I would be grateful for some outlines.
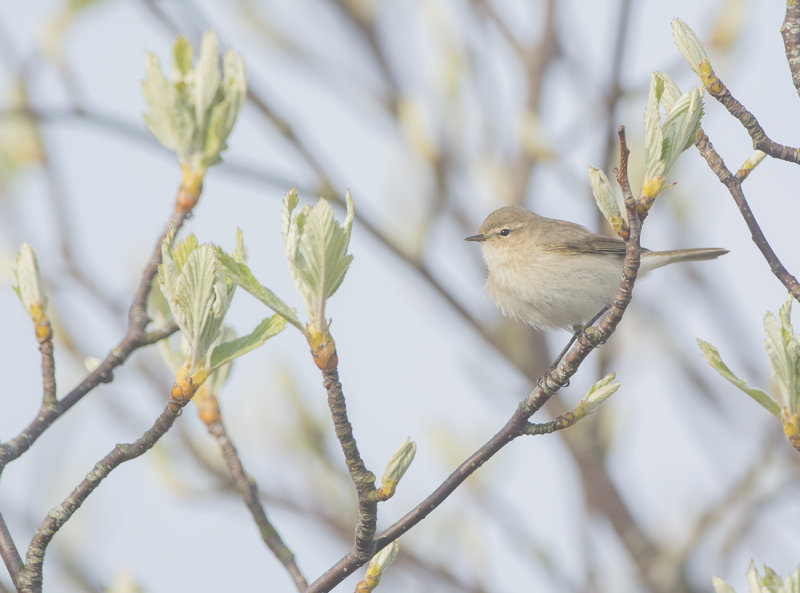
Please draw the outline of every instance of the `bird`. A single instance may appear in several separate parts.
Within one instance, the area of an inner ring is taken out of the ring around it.
[[[487,270],[486,291],[505,316],[542,330],[563,329],[577,332],[588,322],[592,322],[611,305],[620,283],[626,244],[621,239],[593,233],[584,227],[571,222],[540,216],[519,206],[504,206],[490,213],[480,226],[477,233],[464,239],[479,243]],[[653,270],[671,263],[714,259],[729,252],[721,248],[704,248],[652,251],[642,248],[639,276],[644,276]]]

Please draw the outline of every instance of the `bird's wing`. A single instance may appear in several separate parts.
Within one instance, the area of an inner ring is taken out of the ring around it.
[[[558,225],[550,225],[546,236],[540,236],[544,243],[548,245],[547,250],[565,253],[582,254],[611,254],[624,256],[626,251],[626,243],[620,239],[592,233],[580,225],[564,221],[555,221]],[[642,252],[648,252],[643,247]],[[571,238],[565,240],[565,236]]]

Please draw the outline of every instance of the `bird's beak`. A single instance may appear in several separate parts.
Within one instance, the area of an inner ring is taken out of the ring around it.
[[[475,234],[477,235],[470,236],[465,238],[465,241],[476,241],[480,242],[486,239],[486,235],[484,234]]]

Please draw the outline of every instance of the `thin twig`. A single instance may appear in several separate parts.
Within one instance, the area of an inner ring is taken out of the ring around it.
[[[117,444],[106,456],[102,458],[86,476],[60,504],[49,512],[36,531],[27,550],[25,567],[21,569],[15,582],[21,593],[40,593],[42,589],[42,568],[45,552],[53,537],[85,501],[88,497],[113,470],[123,463],[138,457],[153,447],[160,438],[167,432],[191,398],[180,399],[173,396],[155,422],[138,440],[128,444]]]
[[[785,18],[780,29],[784,44],[787,59],[792,75],[792,81],[799,95],[800,93],[800,4],[793,1],[786,1],[786,9]]]
[[[382,46],[375,23],[373,19],[365,19],[361,12],[356,9],[353,3],[342,0],[335,0],[329,3],[339,10],[343,18],[352,25],[353,29],[365,42],[388,91],[384,104],[393,116],[397,116],[400,93],[400,86],[391,65],[387,54]]]
[[[0,554],[11,578],[15,582],[19,572],[23,567],[23,563],[9,530],[2,513],[0,513]]]
[[[236,448],[229,436],[221,419],[216,419],[207,425],[208,430],[220,446],[224,460],[236,489],[248,508],[257,526],[262,539],[269,549],[287,570],[291,577],[297,589],[302,593],[307,587],[307,582],[296,563],[294,555],[286,545],[277,531],[268,518],[259,497],[258,488],[254,480],[245,470]]]
[[[800,165],[800,153],[796,148],[780,144],[769,138],[754,115],[745,108],[743,104],[734,97],[721,79],[712,72],[709,76],[703,80],[705,89],[727,109],[729,113],[738,119],[751,137],[755,149],[760,150],[775,158],[795,163]]]
[[[640,244],[641,222],[636,214],[634,198],[628,196],[626,202],[631,230],[628,240],[621,281],[612,306],[592,331],[583,332],[574,346],[559,364],[545,374],[503,427],[489,440],[451,473],[431,494],[403,517],[375,538],[375,551],[379,550],[401,536],[425,518],[455,491],[458,486],[511,441],[523,434],[529,418],[544,405],[549,398],[566,384],[591,351],[607,339],[618,324],[631,298],[640,258]],[[329,591],[357,568],[366,562],[351,551],[308,587],[307,593],[318,593]],[[619,133],[622,154],[627,158],[624,129],[620,128]],[[627,163],[620,163],[621,174],[627,175]]]
[[[55,371],[54,350],[52,338],[52,331],[50,335],[39,343],[39,348],[41,355],[42,385],[42,406],[47,407],[56,404],[56,388]]]
[[[352,555],[360,561],[359,566],[370,559],[376,551],[374,538],[377,522],[377,497],[374,474],[368,471],[360,455],[347,414],[346,404],[338,374],[337,367],[322,370],[323,384],[328,395],[328,404],[333,421],[336,435],[342,448],[350,475],[357,492],[359,512],[359,520]]]
[[[730,193],[750,230],[752,239],[768,263],[772,272],[793,296],[796,300],[800,301],[800,285],[795,277],[784,267],[767,240],[754,215],[745,197],[740,180],[728,169],[720,155],[716,151],[705,133],[701,129],[698,133],[698,139],[695,145],[710,167]]]

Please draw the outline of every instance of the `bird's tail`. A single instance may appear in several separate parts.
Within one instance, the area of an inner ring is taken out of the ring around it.
[[[641,263],[642,273],[676,262],[708,260],[715,259],[727,253],[728,250],[720,248],[695,248],[693,249],[685,249],[643,253]]]

